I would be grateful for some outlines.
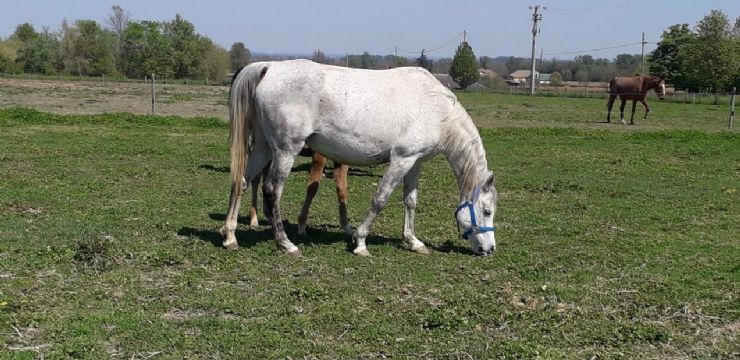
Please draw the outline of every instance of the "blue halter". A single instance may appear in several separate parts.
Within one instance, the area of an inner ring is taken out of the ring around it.
[[[471,228],[465,231],[462,235],[463,238],[467,240],[470,235],[475,233],[478,234],[488,232],[495,232],[496,228],[495,226],[491,227],[483,227],[479,226],[476,220],[475,212],[473,203],[470,201],[465,201],[464,203],[460,204],[457,208],[455,212],[455,216],[458,229],[460,232],[460,226],[457,220],[457,216],[459,211],[467,207],[469,211],[471,219]]]

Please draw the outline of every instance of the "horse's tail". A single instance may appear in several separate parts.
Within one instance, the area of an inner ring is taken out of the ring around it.
[[[233,77],[229,95],[230,113],[230,152],[231,160],[230,167],[232,183],[239,195],[244,189],[243,178],[254,135],[252,134],[256,120],[255,101],[255,89],[267,70],[267,65],[253,64],[239,70]]]

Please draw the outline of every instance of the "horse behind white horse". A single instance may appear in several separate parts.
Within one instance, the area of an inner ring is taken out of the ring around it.
[[[425,70],[418,68],[400,68],[388,70],[362,70],[323,65],[304,60],[278,62],[259,62],[248,65],[233,77],[230,94],[230,138],[232,187],[228,213],[222,231],[225,248],[238,249],[235,233],[241,196],[245,186],[272,160],[264,186],[266,198],[272,205],[272,224],[277,245],[291,255],[300,256],[300,251],[288,238],[283,228],[279,204],[285,182],[297,155],[305,144],[335,161],[351,165],[389,164],[374,196],[369,214],[354,234],[354,254],[367,256],[366,238],[377,215],[385,206],[392,191],[403,180],[405,215],[403,237],[413,252],[428,253],[426,246],[415,236],[414,221],[421,164],[440,152],[446,157],[457,179],[460,203],[455,214],[458,226],[476,254],[491,254],[496,248],[493,223],[496,205],[496,193],[493,173],[489,171],[481,138],[471,119],[452,93]]]

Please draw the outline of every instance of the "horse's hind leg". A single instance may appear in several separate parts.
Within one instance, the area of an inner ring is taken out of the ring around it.
[[[609,123],[610,123],[610,116],[614,102],[617,96],[618,95],[612,95],[610,94],[607,106],[608,110],[608,112],[606,122]]]
[[[405,215],[403,233],[404,239],[409,245],[412,251],[423,254],[429,254],[429,251],[423,243],[415,235],[414,225],[415,213],[417,203],[418,185],[418,181],[420,173],[420,164],[417,163],[408,173],[404,178],[404,195]]]
[[[312,157],[312,161],[309,176],[309,180],[306,191],[306,195],[298,221],[298,235],[306,235],[306,226],[310,205],[318,190],[320,181],[323,175],[323,171],[327,160],[324,156],[318,153],[314,152]]]
[[[633,125],[634,125],[634,115],[636,107],[636,104],[637,100],[635,99],[633,99],[632,108],[631,116],[630,120],[630,124]]]
[[[365,220],[356,230],[353,237],[356,246],[352,253],[363,256],[371,256],[366,247],[366,238],[378,214],[386,205],[389,197],[394,189],[408,172],[412,169],[418,158],[419,157],[399,158],[401,157],[393,158],[384,174],[372,199],[372,205],[368,214]]]
[[[236,184],[232,184],[231,194],[229,204],[229,208],[224,226],[221,229],[221,233],[224,237],[223,246],[228,249],[235,250],[239,248],[235,235],[236,230],[241,197],[242,193],[236,190]],[[253,152],[249,157],[244,177],[241,181],[246,182],[251,182],[255,177],[259,177],[260,172],[269,160],[269,153],[259,152]]]
[[[347,185],[348,165],[338,163],[334,161],[334,177],[336,185],[340,226],[347,235],[352,235],[353,231],[349,223],[347,204],[347,200],[348,194]]]
[[[288,151],[282,150],[274,153],[270,170],[267,177],[264,182],[267,190],[266,200],[271,206],[273,231],[277,246],[285,251],[290,255],[296,257],[301,257],[302,255],[300,251],[288,238],[285,232],[280,212],[280,202],[285,182],[293,164],[296,155],[303,144],[299,144],[295,151]]]

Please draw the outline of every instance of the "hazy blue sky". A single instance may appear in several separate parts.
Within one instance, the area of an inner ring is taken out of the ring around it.
[[[531,51],[531,11],[527,6],[538,4],[549,7],[543,13],[537,52],[542,47],[546,58],[571,58],[578,54],[561,54],[565,52],[604,48],[639,42],[643,30],[647,41],[657,41],[668,26],[679,23],[687,23],[693,26],[712,9],[722,10],[733,22],[740,14],[740,0],[568,0],[553,1],[411,0],[335,0],[313,1],[265,0],[261,1],[239,0],[179,1],[169,0],[0,0],[0,36],[8,37],[19,23],[29,22],[39,29],[45,25],[55,32],[62,20],[93,19],[104,25],[111,6],[117,4],[129,11],[135,20],[171,20],[177,12],[195,25],[198,32],[209,37],[227,49],[233,42],[242,41],[254,52],[310,53],[317,48],[328,54],[361,53],[365,51],[375,54],[392,54],[395,46],[409,50],[431,49],[443,44],[465,30],[476,55],[501,56],[528,56]],[[586,52],[593,56],[611,58],[620,53],[640,53],[639,44],[628,47]],[[436,57],[453,55],[457,40],[428,55]],[[415,56],[400,50],[399,55]],[[654,48],[654,44],[648,44],[646,52]]]

